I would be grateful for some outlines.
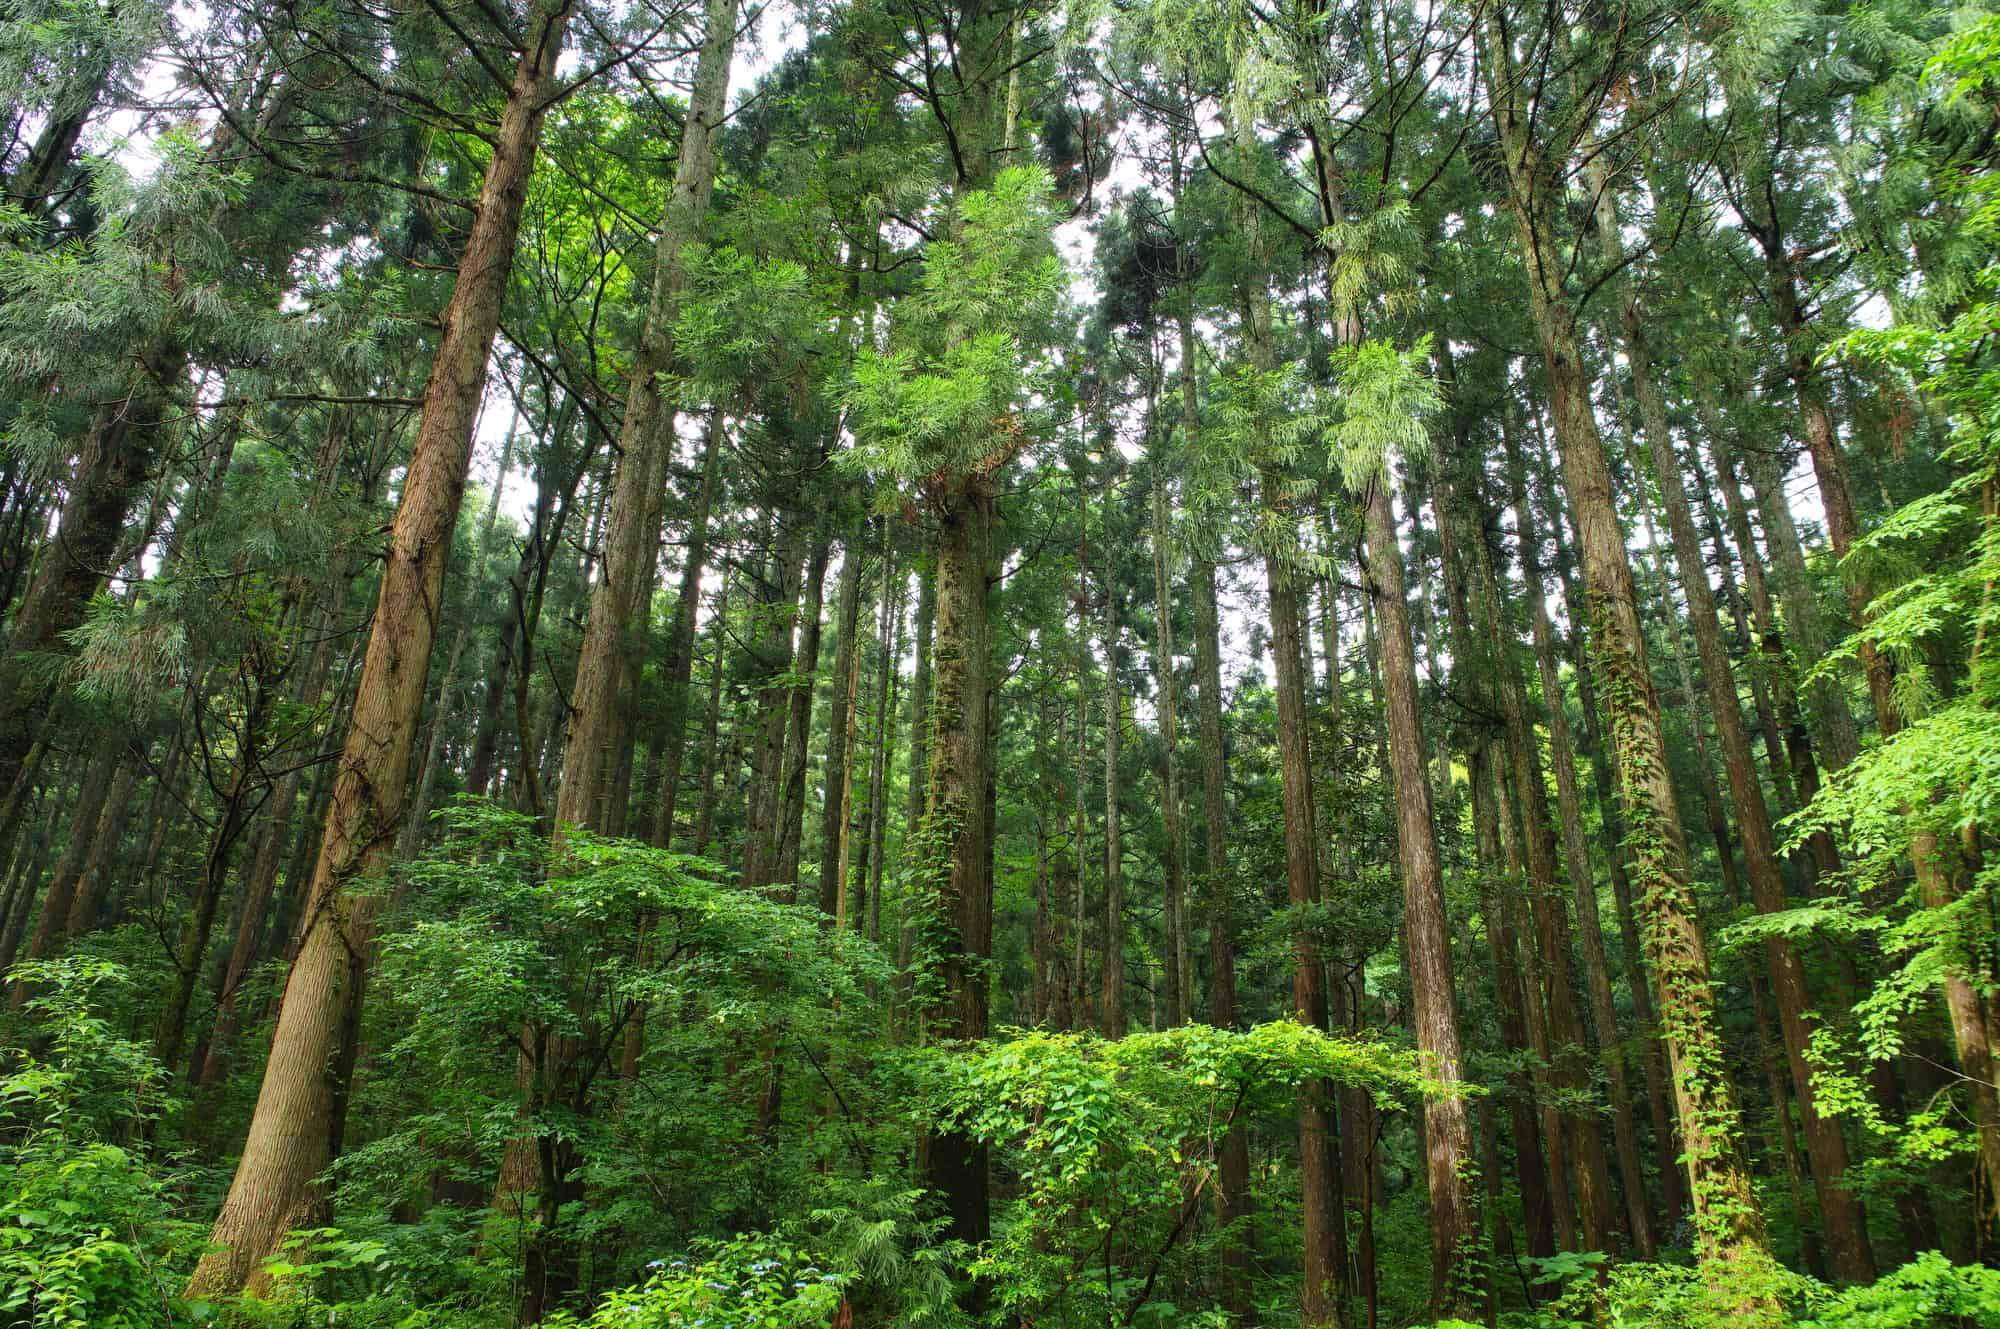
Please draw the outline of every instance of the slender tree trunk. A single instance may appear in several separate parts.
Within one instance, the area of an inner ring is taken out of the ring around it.
[[[1189,570],[1194,606],[1197,731],[1204,825],[1204,863],[1210,927],[1211,965],[1209,988],[1209,1021],[1220,1028],[1235,1027],[1235,936],[1227,850],[1228,811],[1220,670],[1219,614],[1213,561],[1198,554]],[[1195,380],[1189,374],[1184,388],[1191,399]],[[1191,332],[1184,323],[1184,348],[1191,343]]]
[[[170,1068],[178,1063],[187,1032],[193,1002],[236,846],[254,813],[267,723],[274,698],[273,680],[260,678],[252,682],[252,697],[237,733],[231,771],[196,884],[192,916],[184,929],[175,958],[177,973],[175,988],[162,1015],[157,1048],[160,1062]]]
[[[870,768],[866,810],[866,831],[857,875],[866,885],[864,934],[872,941],[881,941],[881,896],[886,857],[887,787],[895,732],[894,715],[902,639],[902,608],[907,585],[884,528],[882,581],[879,593],[879,627]]]
[[[1514,99],[1512,56],[1496,22],[1485,20],[1489,100],[1508,174],[1509,196],[1529,281],[1531,305],[1552,392],[1553,417],[1569,500],[1578,528],[1591,635],[1621,776],[1620,789],[1634,878],[1644,902],[1646,942],[1661,995],[1661,1010],[1694,1206],[1698,1249],[1707,1297],[1747,1329],[1779,1322],[1774,1269],[1740,1143],[1740,1125],[1716,1013],[1706,943],[1697,921],[1684,832],[1670,777],[1659,710],[1608,461],[1592,410],[1552,218],[1548,215],[1550,167],[1529,142],[1530,125]]]
[[[555,823],[608,830],[619,763],[630,740],[629,728],[618,723],[626,711],[624,689],[637,675],[651,590],[655,581],[661,521],[660,498],[673,445],[673,412],[667,394],[667,378],[675,363],[675,324],[687,280],[685,251],[698,235],[710,201],[738,21],[738,0],[708,0],[693,90],[681,138],[675,175],[655,247],[653,284],[634,359],[620,431],[607,522],[604,565],[593,591],[579,660]]]
[[[63,927],[64,938],[74,939],[94,929],[98,924],[109,878],[117,869],[118,851],[125,827],[130,824],[134,789],[146,756],[142,749],[128,750],[119,763],[96,827],[91,831],[89,851],[76,880],[75,890]]]
[[[1101,992],[1099,1015],[1105,1038],[1122,1038],[1128,1029],[1125,1005],[1125,911],[1123,871],[1120,762],[1123,716],[1120,688],[1118,591],[1110,564],[1111,551],[1107,545],[1101,587],[1105,605],[1100,642],[1105,656],[1103,761],[1105,810],[1104,827],[1104,928],[1100,966]]]
[[[1165,953],[1163,967],[1167,1022],[1170,1027],[1187,1023],[1191,977],[1185,923],[1185,836],[1177,755],[1179,691],[1174,665],[1173,601],[1168,541],[1170,537],[1169,506],[1164,467],[1156,466],[1153,480],[1152,535],[1155,594],[1154,668],[1157,717],[1161,747],[1161,789],[1163,826],[1165,834],[1164,875]]]
[[[61,942],[84,867],[121,760],[123,737],[115,734],[104,736],[81,781],[62,852],[43,897],[40,917],[21,958],[31,961],[52,958]],[[27,984],[15,984],[11,1001],[12,1010],[20,1011],[28,995]]]
[[[651,832],[651,842],[664,848],[672,843],[686,749],[685,734],[692,673],[697,613],[711,540],[710,523],[719,484],[722,445],[726,436],[721,408],[711,410],[705,437],[700,487],[689,521],[686,553],[663,665],[663,715],[659,732],[659,771]]]
[[[351,892],[384,872],[404,809],[409,767],[436,630],[440,594],[469,464],[472,427],[483,390],[543,118],[558,87],[556,66],[573,0],[542,0],[531,10],[525,46],[499,124],[475,217],[448,305],[383,569],[375,616],[311,885],[298,954],[286,983],[270,1055],[243,1153],[205,1255],[190,1280],[189,1296],[214,1298],[246,1287],[268,1290],[263,1264],[293,1228],[311,1226],[325,1203],[317,1181],[339,1145],[378,895]]]
[[[34,573],[9,626],[5,650],[0,653],[0,794],[11,790],[20,778],[42,718],[57,687],[57,674],[36,664],[37,656],[68,651],[67,634],[82,623],[87,606],[105,582],[105,569],[116,567],[128,512],[155,464],[171,414],[170,391],[186,367],[186,352],[170,339],[160,338],[142,349],[128,396],[98,408],[82,440],[52,541],[42,550]]]
[[[800,614],[798,648],[794,657],[791,683],[785,693],[783,780],[779,812],[778,859],[773,882],[786,888],[788,896],[796,893],[802,843],[806,786],[810,755],[811,717],[823,637],[825,575],[831,551],[830,537],[819,537],[809,559]]]
[[[696,854],[705,853],[710,840],[717,797],[716,784],[721,757],[719,734],[722,694],[727,671],[726,638],[731,577],[725,574],[719,587],[713,612],[707,699],[700,750],[705,756],[699,774],[700,799],[697,811],[693,849]]]
[[[1653,1259],[1656,1248],[1629,1088],[1599,910],[1598,889],[1590,857],[1572,741],[1551,624],[1543,591],[1543,574],[1536,523],[1526,490],[1525,469],[1510,435],[1508,457],[1523,580],[1533,644],[1550,733],[1550,760],[1555,772],[1565,865],[1574,897],[1589,994],[1610,1101],[1614,1141],[1623,1180],[1626,1220],[1635,1251],[1641,1259]]]
[[[850,845],[852,770],[857,722],[860,608],[864,541],[857,537],[845,542],[836,592],[836,643],[832,673],[819,852],[819,903],[823,912],[843,925],[847,923],[850,894],[846,875]]]
[[[417,786],[397,847],[396,858],[409,859],[417,852],[430,811],[443,750],[452,715],[452,699],[471,628],[470,620],[459,623],[438,689],[432,724]],[[494,529],[520,423],[516,414],[505,435],[495,479],[479,529],[479,538],[474,553],[475,560],[483,560]]]
[[[1424,1133],[1432,1247],[1430,1311],[1438,1316],[1476,1317],[1484,1290],[1463,1264],[1478,1244],[1480,1228],[1470,1118],[1465,1099],[1455,1091],[1462,1078],[1462,1058],[1450,941],[1426,753],[1417,702],[1416,663],[1387,465],[1370,482],[1363,498],[1369,589],[1378,624],[1405,911],[1404,935],[1413,994],[1416,1043],[1430,1075],[1448,1088],[1446,1094],[1425,1104]]]

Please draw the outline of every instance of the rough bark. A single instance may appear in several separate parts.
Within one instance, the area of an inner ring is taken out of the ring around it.
[[[850,911],[847,872],[849,865],[853,758],[857,724],[862,541],[856,537],[845,542],[835,598],[836,643],[831,678],[832,693],[828,719],[819,856],[818,900],[823,913],[845,925]]]
[[[1455,982],[1426,751],[1417,701],[1416,661],[1387,467],[1371,479],[1363,499],[1369,590],[1377,618],[1405,909],[1404,938],[1412,986],[1415,1039],[1429,1074],[1448,1089],[1445,1095],[1427,1102],[1423,1124],[1432,1254],[1430,1309],[1436,1315],[1466,1318],[1477,1316],[1484,1289],[1465,1263],[1480,1237],[1470,1114],[1465,1099],[1455,1092],[1463,1077]]]
[[[667,377],[675,363],[675,324],[687,280],[685,251],[700,231],[714,185],[717,143],[725,115],[729,71],[737,34],[738,0],[708,0],[694,83],[678,151],[676,171],[655,246],[653,283],[635,354],[617,445],[617,459],[607,517],[603,567],[593,591],[579,661],[556,809],[556,824],[606,829],[618,765],[629,741],[629,730],[618,723],[625,710],[625,686],[636,677],[656,567],[661,521],[660,500],[675,433]]]
[[[1644,903],[1645,940],[1661,995],[1662,1028],[1672,1069],[1706,1296],[1745,1326],[1779,1323],[1773,1265],[1740,1143],[1740,1123],[1717,1019],[1706,942],[1698,924],[1689,876],[1685,834],[1668,769],[1659,709],[1608,461],[1592,410],[1550,205],[1551,168],[1530,140],[1531,127],[1515,96],[1512,54],[1497,22],[1485,21],[1488,99],[1507,172],[1509,204],[1526,268],[1531,307],[1551,389],[1554,423],[1569,503],[1576,518],[1592,645],[1618,765],[1632,876]]]
[[[1734,673],[1722,640],[1719,615],[1657,386],[1653,382],[1650,353],[1636,297],[1628,293],[1621,308],[1625,352],[1654,474],[1679,571],[1702,678],[1722,757],[1751,897],[1759,913],[1777,913],[1790,907],[1771,820],[1754,762]],[[1875,1267],[1862,1202],[1843,1181],[1849,1158],[1839,1123],[1819,1112],[1808,1057],[1814,1024],[1803,964],[1789,938],[1773,937],[1765,943],[1765,959],[1777,1008],[1792,1091],[1797,1102],[1831,1268],[1835,1278],[1858,1282],[1874,1281]]]
[[[1101,989],[1099,1016],[1105,1038],[1122,1038],[1128,1029],[1125,1002],[1125,919],[1120,772],[1123,713],[1120,684],[1118,592],[1109,563],[1111,551],[1107,543],[1105,554],[1106,566],[1100,579],[1104,605],[1100,642],[1105,657],[1104,686],[1103,768],[1104,784],[1104,926],[1100,967]]]
[[[541,0],[530,13],[525,44],[507,98],[438,346],[383,567],[373,624],[310,886],[297,956],[287,980],[269,1058],[239,1165],[211,1235],[214,1248],[197,1266],[188,1289],[191,1296],[212,1297],[269,1286],[261,1267],[291,1229],[313,1225],[325,1202],[317,1180],[339,1146],[378,895],[353,890],[385,871],[402,813],[448,558],[469,464],[472,429],[483,390],[543,118],[558,87],[556,66],[573,0]]]
[[[1510,436],[1508,460],[1524,590],[1533,645],[1550,734],[1550,760],[1556,780],[1564,860],[1574,898],[1586,980],[1610,1102],[1614,1142],[1622,1178],[1627,1226],[1635,1253],[1642,1259],[1652,1259],[1656,1249],[1640,1154],[1601,921],[1597,885],[1590,856],[1574,752],[1551,623],[1544,594],[1537,527],[1526,489],[1525,470]]]

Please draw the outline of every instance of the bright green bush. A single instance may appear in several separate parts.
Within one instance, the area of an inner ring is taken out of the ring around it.
[[[18,966],[12,974],[37,994],[27,1003],[36,1036],[33,1047],[19,1049],[0,1082],[0,1290],[0,1325],[10,1329],[157,1329],[186,1322],[174,1293],[202,1230],[174,1217],[165,1160],[148,1157],[141,1143],[144,1127],[161,1111],[163,1070],[144,1048],[120,1036],[96,1010],[105,995],[127,981],[121,967],[101,960],[73,958]]]

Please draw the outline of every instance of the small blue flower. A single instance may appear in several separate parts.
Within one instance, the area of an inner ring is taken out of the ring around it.
[[[646,1268],[650,1270],[657,1270],[663,1267],[664,1262],[658,1260],[654,1260],[647,1263]]]

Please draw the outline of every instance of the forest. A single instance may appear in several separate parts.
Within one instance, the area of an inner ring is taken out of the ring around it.
[[[1937,0],[0,0],[0,1329],[1252,1329],[1972,1329],[2000,1323],[2000,4]]]

